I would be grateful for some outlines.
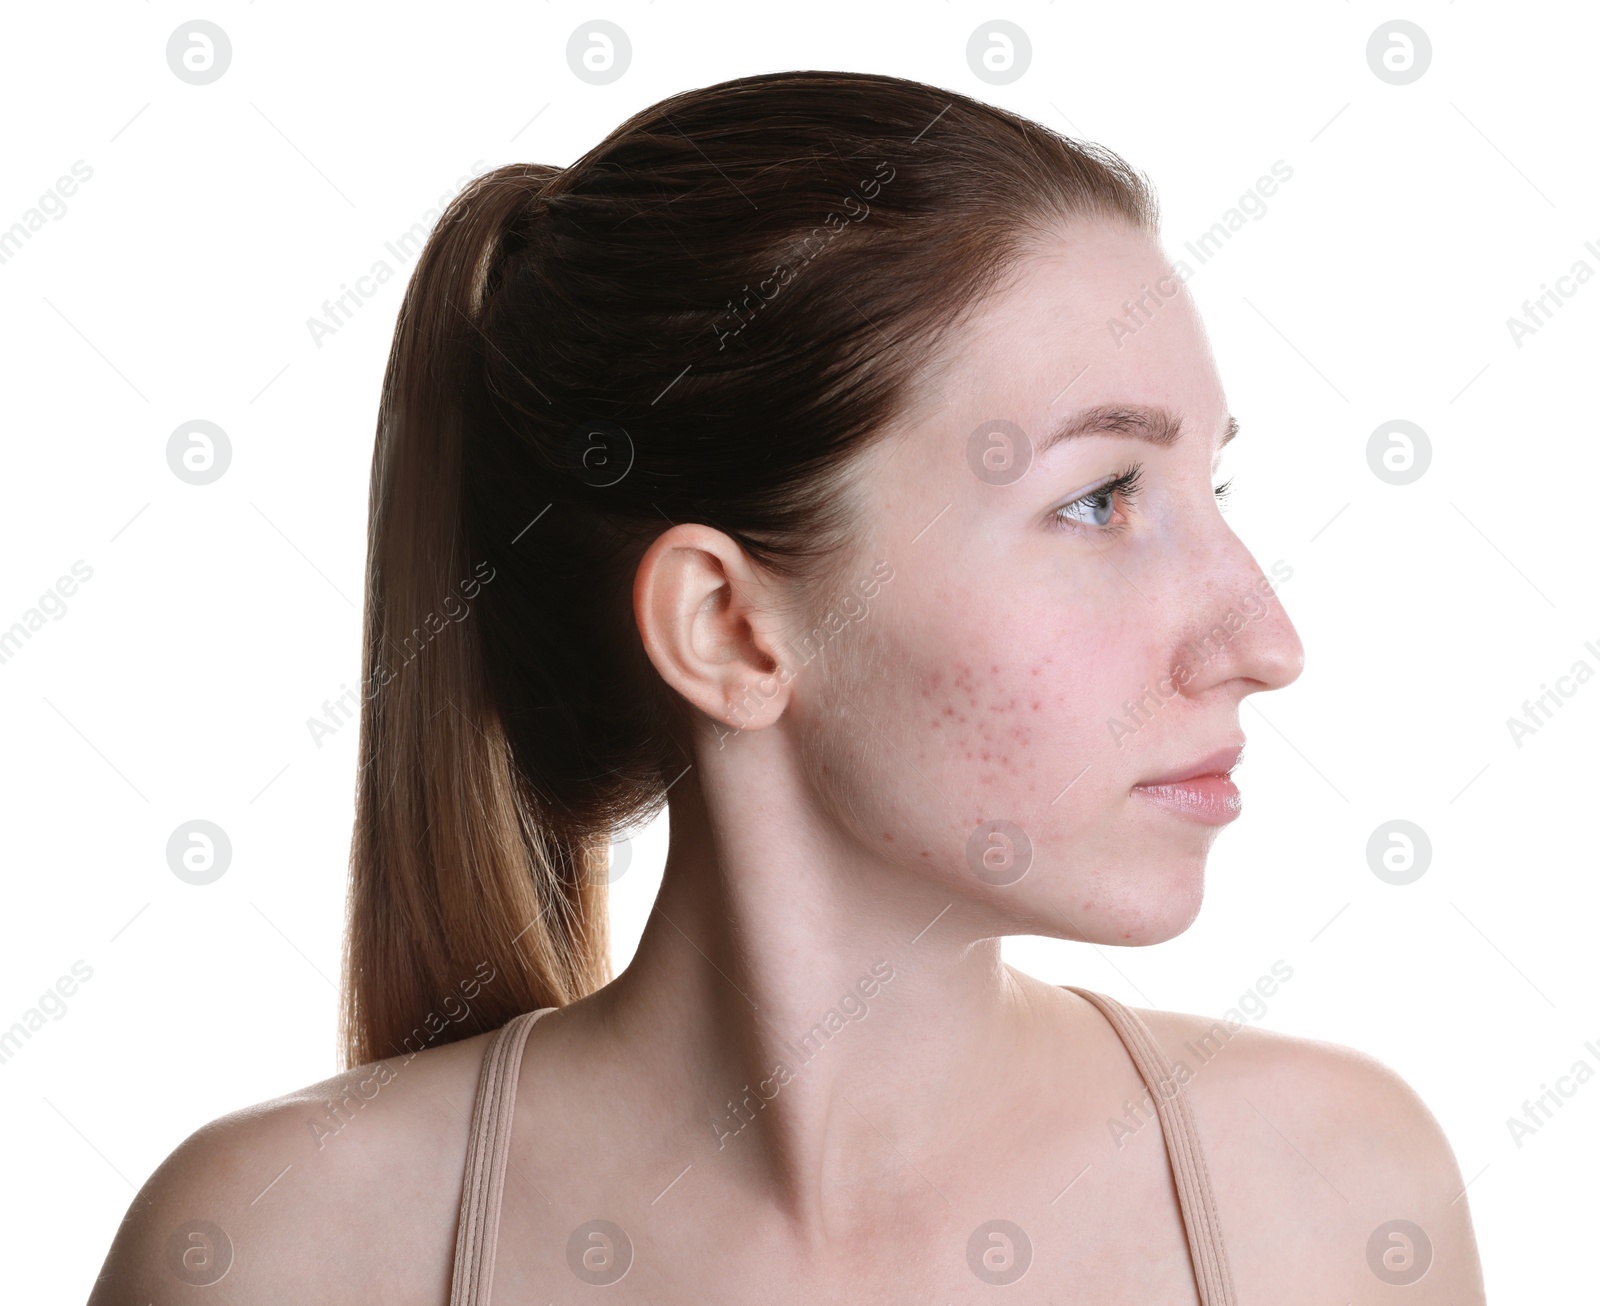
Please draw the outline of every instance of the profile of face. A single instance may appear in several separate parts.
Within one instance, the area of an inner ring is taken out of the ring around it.
[[[1153,944],[1183,932],[1200,910],[1206,854],[1229,814],[1189,810],[1150,782],[1233,764],[1214,755],[1243,745],[1238,709],[1245,695],[1290,684],[1302,669],[1302,647],[1265,574],[1220,513],[1213,480],[1231,416],[1193,300],[1154,241],[1130,228],[1096,221],[1064,231],[1019,266],[1015,277],[956,330],[942,367],[927,369],[925,401],[854,467],[864,532],[855,567],[871,596],[817,660],[794,673],[767,728],[779,729],[830,819],[852,844],[851,859],[936,882],[999,934],[1023,932],[1123,945]],[[1095,411],[1111,428],[1047,440],[1067,419]],[[1160,410],[1177,424],[1177,436],[1159,420],[1140,422],[1137,410]],[[1110,486],[1137,463],[1135,485]]]

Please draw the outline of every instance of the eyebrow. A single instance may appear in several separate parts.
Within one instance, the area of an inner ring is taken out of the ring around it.
[[[1104,404],[1082,410],[1067,417],[1039,442],[1036,454],[1041,455],[1062,442],[1086,436],[1104,434],[1129,436],[1160,447],[1171,447],[1182,436],[1182,419],[1166,407],[1129,404]],[[1230,415],[1219,448],[1226,445],[1239,433],[1238,420]]]

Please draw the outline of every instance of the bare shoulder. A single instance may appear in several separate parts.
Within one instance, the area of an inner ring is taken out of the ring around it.
[[[418,1303],[436,1306],[447,1301],[470,1121],[487,1034],[352,1069],[305,1088],[218,1118],[196,1130],[172,1151],[141,1188],[121,1222],[88,1306],[132,1306],[179,1298],[178,1284],[206,1285],[208,1300],[222,1306],[251,1306],[288,1301]]]
[[[1252,1027],[1240,1020],[1138,1009],[1166,1054],[1193,1110],[1242,1294],[1247,1281],[1255,1291],[1241,1299],[1282,1300],[1313,1284],[1350,1302],[1387,1301],[1394,1285],[1415,1285],[1413,1300],[1467,1303],[1484,1301],[1477,1249],[1459,1166],[1443,1130],[1421,1097],[1397,1072],[1377,1059],[1350,1047]]]

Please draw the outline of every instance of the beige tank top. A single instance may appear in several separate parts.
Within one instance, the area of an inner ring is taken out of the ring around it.
[[[458,1226],[450,1306],[489,1306],[498,1228],[518,1078],[525,1040],[535,1021],[556,1008],[547,1007],[515,1016],[490,1039],[482,1064],[472,1122]],[[1091,1002],[1104,1014],[1131,1057],[1152,1098],[1173,1175],[1201,1306],[1238,1306],[1204,1156],[1187,1097],[1159,1045],[1138,1014],[1108,996],[1073,986],[1062,986]]]

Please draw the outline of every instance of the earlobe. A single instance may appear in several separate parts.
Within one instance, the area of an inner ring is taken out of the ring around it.
[[[760,728],[779,718],[788,700],[787,684],[772,694],[780,664],[772,652],[777,623],[771,604],[778,597],[774,585],[729,535],[702,524],[685,522],[662,533],[647,549],[636,571],[633,593],[635,621],[648,657],[666,682],[702,713],[725,725],[740,729]]]

